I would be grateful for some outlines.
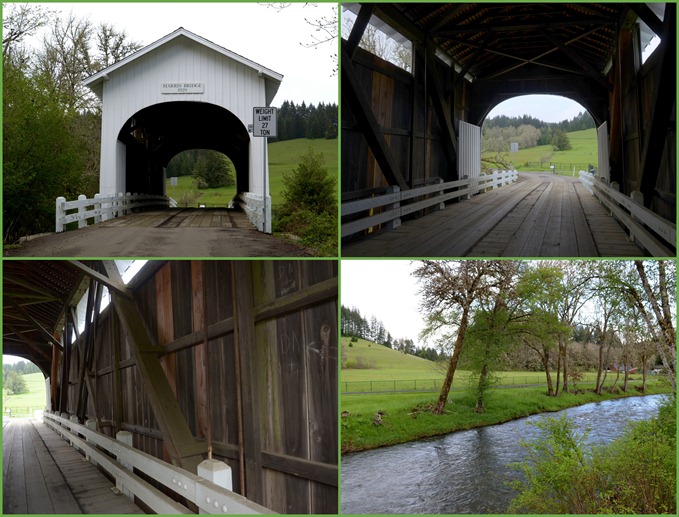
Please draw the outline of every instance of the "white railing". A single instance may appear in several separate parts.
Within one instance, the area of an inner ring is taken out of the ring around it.
[[[193,514],[191,510],[177,502],[133,473],[135,469],[143,473],[197,506],[203,514],[270,514],[274,512],[206,479],[144,453],[121,441],[109,437],[67,418],[46,411],[43,416],[45,423],[71,443],[73,447],[83,452],[87,459],[105,470],[115,479],[117,488],[129,496],[136,496],[158,514]]]
[[[345,237],[367,229],[380,224],[387,224],[387,229],[394,229],[400,226],[400,218],[406,215],[431,206],[438,205],[442,210],[446,201],[457,198],[464,197],[468,198],[475,194],[490,188],[494,189],[516,181],[519,174],[515,171],[500,171],[477,177],[436,184],[402,191],[396,186],[389,187],[386,194],[364,199],[342,203],[341,209],[342,217],[367,211],[372,212],[375,208],[386,207],[380,213],[342,224],[341,229],[341,236]],[[403,201],[430,194],[436,194],[430,198],[400,206]]]
[[[63,197],[56,198],[56,232],[62,232],[66,224],[78,221],[78,228],[86,227],[88,219],[93,218],[95,224],[105,220],[127,214],[133,209],[156,206],[161,207],[168,207],[170,202],[168,197],[160,195],[134,194],[126,194],[120,193],[116,195],[104,196],[96,193],[94,198],[88,198],[84,195],[80,195],[76,201],[68,201]]]
[[[631,237],[637,245],[646,250],[654,257],[674,257],[676,253],[676,225],[643,206],[643,193],[633,191],[630,197],[619,192],[619,185],[613,181],[610,186],[592,174],[584,171],[580,171],[580,180],[584,187],[593,195],[609,210],[611,214],[627,228]]]

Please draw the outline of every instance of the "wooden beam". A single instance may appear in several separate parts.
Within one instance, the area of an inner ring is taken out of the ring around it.
[[[11,306],[18,310],[25,320],[31,323],[34,327],[47,341],[61,350],[63,346],[54,337],[51,333],[46,330],[43,326],[11,297],[5,297],[10,302]]]
[[[128,298],[132,297],[131,291],[126,287],[119,274],[117,277],[120,280],[114,280],[100,273],[79,261],[73,260],[69,260],[68,263],[89,277],[94,279],[100,282],[104,285],[111,291]]]
[[[539,31],[544,29],[591,25],[596,26],[595,30],[599,30],[602,26],[615,25],[617,21],[606,18],[590,18],[592,19],[569,20],[553,22],[535,23],[507,23],[488,24],[466,25],[462,27],[453,28],[432,32],[429,36],[436,37],[443,37],[451,35],[466,34],[475,34],[487,32],[499,32],[529,31],[534,30]]]
[[[150,333],[133,298],[122,295],[115,290],[112,294],[113,304],[128,338],[128,344],[135,358],[138,370],[150,404],[162,433],[164,441],[173,463],[193,473],[197,472],[197,465],[203,460],[202,453],[207,453],[207,447],[196,440],[189,428],[168,380],[159,361],[158,354],[161,350]],[[115,264],[109,261],[104,262],[107,273],[115,284],[120,285],[122,280]]]
[[[47,352],[40,348],[38,344],[34,343],[29,339],[27,338],[17,329],[13,325],[5,323],[5,327],[11,331],[20,339],[30,348],[37,353],[42,357],[48,361],[51,361],[51,356]]]
[[[66,317],[64,327],[64,332],[62,333],[63,345],[63,351],[61,359],[62,363],[61,368],[61,381],[60,386],[59,409],[61,413],[68,411],[68,397],[69,383],[70,361],[72,345],[71,344],[71,331],[73,327],[70,314],[66,314]]]
[[[203,342],[205,336],[202,329],[163,345],[162,350],[159,354],[160,357],[192,347]],[[211,340],[230,333],[234,331],[234,321],[233,316],[225,319],[208,326],[208,339]]]
[[[336,299],[338,294],[338,282],[337,277],[331,278],[285,296],[279,298],[263,305],[255,307],[255,322],[259,322],[268,319],[282,316],[286,314],[331,300]]]
[[[640,164],[641,175],[640,190],[643,194],[645,207],[650,208],[654,197],[654,193],[672,114],[676,109],[676,4],[667,2],[665,12],[661,41],[656,52],[660,51],[662,55],[660,74],[652,94],[652,101],[650,105],[650,117],[646,124]]]
[[[442,132],[442,142],[450,167],[457,171],[457,137],[451,121],[451,110],[445,98],[444,88],[437,72],[433,49],[426,49],[427,54],[426,58],[428,62],[427,71],[429,78],[429,82],[433,85],[433,89],[428,92],[429,97],[432,99],[434,110],[439,122],[439,126]]]
[[[342,87],[342,96],[347,102],[353,114],[357,121],[362,133],[380,168],[387,181],[391,185],[397,185],[403,190],[407,190],[408,186],[398,164],[395,159],[384,137],[381,132],[370,103],[365,95],[351,60],[343,44],[341,53]]]
[[[564,54],[570,59],[581,67],[587,74],[601,85],[608,91],[611,92],[613,87],[607,79],[601,75],[601,71],[597,71],[588,61],[583,58],[576,52],[570,48],[563,42],[546,31],[542,33],[544,37],[559,49]]]
[[[346,43],[346,51],[350,59],[353,59],[355,52],[358,47],[365,30],[371,18],[374,8],[374,4],[361,4],[360,10],[357,16]]]
[[[338,467],[333,465],[272,452],[263,452],[262,457],[263,463],[263,467],[295,476],[336,487],[338,486]]]
[[[646,3],[628,3],[627,5],[659,38],[662,34],[663,28],[663,23],[647,5]]]
[[[478,46],[476,46],[475,50],[472,54],[466,61],[459,74],[455,80],[452,87],[453,91],[455,90],[460,83],[464,80],[465,76],[476,61],[478,57],[485,48],[487,44],[491,42],[496,36],[492,33],[488,33],[482,40]]]

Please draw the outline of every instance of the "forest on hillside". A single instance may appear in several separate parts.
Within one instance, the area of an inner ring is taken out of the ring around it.
[[[510,151],[510,143],[515,142],[519,144],[519,149],[524,149],[542,145],[552,145],[554,150],[567,150],[571,148],[567,133],[594,128],[596,124],[588,112],[584,111],[571,119],[555,123],[548,123],[528,115],[517,117],[510,117],[502,115],[487,119],[484,123],[482,131],[482,145],[483,151],[489,151],[499,153]]]

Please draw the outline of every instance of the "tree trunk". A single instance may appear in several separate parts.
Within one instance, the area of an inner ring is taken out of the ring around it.
[[[560,343],[559,343],[557,351],[557,364],[556,366],[557,370],[556,387],[554,396],[558,396],[559,394],[560,387],[561,365],[561,347]]]
[[[442,386],[438,400],[433,412],[435,414],[442,414],[444,410],[451,387],[456,369],[461,353],[462,346],[464,341],[464,337],[468,323],[469,309],[468,307],[464,307],[463,312],[458,331],[453,353],[449,362],[448,368],[444,382]]]
[[[543,362],[545,370],[548,390],[548,396],[554,396],[554,392],[552,382],[552,380],[549,368],[549,351],[545,350],[543,357]]]
[[[477,413],[484,413],[484,395],[486,388],[486,383],[488,370],[485,364],[482,369],[480,374],[479,381],[477,389],[477,397],[475,411]]]
[[[626,366],[624,380],[622,391],[623,389],[623,392],[627,392],[628,383],[629,377],[629,371],[628,373],[629,368],[627,367]]]
[[[563,351],[562,363],[563,367],[563,392],[569,392],[568,371],[568,349],[566,344],[564,342]]]
[[[601,380],[603,364],[603,348],[604,346],[602,342],[599,346],[599,356],[597,376],[595,390],[596,395],[601,395],[601,387],[602,383]]]
[[[643,368],[642,369],[642,393],[645,393],[646,385],[646,365],[647,359],[645,355],[641,357],[643,358],[642,363]]]
[[[616,377],[613,385],[611,389],[611,390],[615,389],[616,386],[620,376],[620,371],[619,366],[616,373]]]

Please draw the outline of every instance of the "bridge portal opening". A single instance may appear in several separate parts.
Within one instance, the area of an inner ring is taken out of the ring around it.
[[[228,156],[217,151],[206,149],[190,149],[177,154],[170,161],[166,169],[167,182],[166,180],[167,195],[176,201],[178,207],[224,207],[230,204],[237,192],[234,164]]]
[[[206,149],[219,152],[227,156],[233,164],[236,183],[236,193],[247,192],[249,187],[250,138],[247,129],[236,115],[217,105],[199,102],[174,101],[152,105],[137,112],[125,122],[118,134],[118,153],[124,153],[125,178],[127,191],[162,195],[166,195],[166,169],[171,159],[181,152],[193,149]]]
[[[589,110],[579,102],[566,96],[543,94],[517,95],[489,105],[489,111],[482,123],[482,165],[489,169],[503,169],[510,168],[525,172],[550,172],[577,177],[578,170],[596,172],[598,168],[598,158],[597,123]]]

